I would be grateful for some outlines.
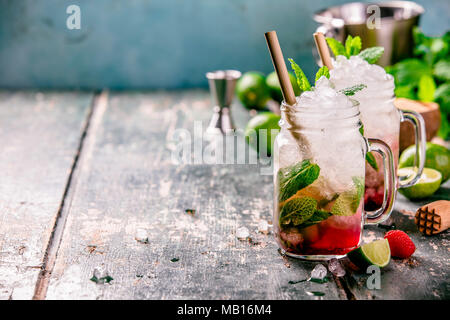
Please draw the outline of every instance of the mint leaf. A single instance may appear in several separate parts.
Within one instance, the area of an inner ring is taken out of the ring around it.
[[[316,84],[318,80],[323,76],[324,76],[329,79],[330,78],[330,74],[329,69],[325,66],[324,66],[320,68],[316,74],[315,79]]]
[[[420,78],[418,88],[418,93],[417,93],[419,100],[426,102],[430,102],[433,101],[435,93],[436,87],[436,85],[432,77],[427,75],[424,75]]]
[[[344,192],[339,195],[333,205],[331,209],[331,214],[341,216],[350,216],[355,214],[360,204],[362,198],[364,194],[364,181],[365,183],[364,177],[354,176],[356,177],[352,177],[354,188],[354,190]]]
[[[317,202],[315,199],[308,197],[303,197],[301,198],[295,198],[287,202],[283,207],[280,214],[280,224],[293,224],[294,226],[298,226],[310,218],[314,213],[317,207]]]
[[[302,70],[298,64],[296,64],[294,60],[290,58],[288,60],[290,61],[291,65],[291,67],[295,73],[297,80],[298,85],[301,91],[309,91],[311,90],[311,86],[307,78]]]
[[[347,96],[353,96],[356,92],[360,91],[368,86],[365,85],[363,84],[360,84],[350,87],[339,90],[339,92],[344,94]]]
[[[361,49],[362,44],[361,42],[361,38],[358,36],[354,37],[354,38],[350,35],[349,34],[346,40],[345,45],[346,54],[347,58],[354,55],[358,55]]]
[[[327,43],[334,55],[336,57],[340,55],[347,56],[346,54],[346,50],[342,43],[337,40],[333,38],[327,37],[326,39]]]
[[[90,278],[90,280],[98,284],[110,283],[113,279],[114,280],[111,276],[108,275],[104,277],[98,278],[94,275],[94,276]]]
[[[437,78],[444,81],[450,81],[450,61],[444,60],[439,60],[434,66],[433,75]]]
[[[322,221],[327,219],[332,215],[330,212],[322,210],[316,210],[312,216],[299,227],[304,228],[305,228],[318,223],[322,222]]]
[[[356,188],[356,196],[359,200],[364,195],[365,187],[365,178],[363,177],[358,177],[354,176],[356,177],[352,177],[353,182]],[[358,204],[359,206],[359,203]]]
[[[420,80],[421,76],[426,75],[432,75],[432,70],[427,64],[420,60],[416,59],[407,59],[397,63],[393,66],[386,68],[386,71],[391,74],[395,77],[395,86],[417,86]]]
[[[394,90],[395,96],[398,97],[402,97],[407,98],[413,100],[417,100],[417,97],[413,86],[405,85],[403,86],[396,86]]]
[[[284,201],[294,195],[298,190],[302,189],[311,184],[317,179],[320,173],[320,169],[318,165],[310,162],[310,160],[303,160],[303,161],[292,166],[283,168],[278,171],[279,189],[279,200],[280,202]]]
[[[343,192],[336,200],[333,205],[331,209],[331,214],[339,216],[351,216],[355,214],[358,208],[364,192],[364,184],[355,186],[355,190]]]
[[[450,82],[442,84],[436,89],[434,99],[440,104],[440,108],[441,112],[448,113],[450,113]],[[440,117],[443,118],[445,117]]]
[[[376,62],[383,54],[384,52],[384,48],[382,47],[372,47],[364,50],[359,53],[359,57],[360,57],[365,60],[369,63],[372,64]]]
[[[378,171],[378,166],[374,156],[371,152],[368,152],[366,155],[366,160],[369,164],[374,170]],[[364,126],[362,123],[359,131],[363,137],[364,135]],[[353,180],[354,182],[356,181],[354,180]],[[364,187],[364,184],[363,185]]]
[[[378,165],[376,161],[375,157],[372,152],[368,152],[366,155],[366,160],[373,169],[377,171],[379,170]]]

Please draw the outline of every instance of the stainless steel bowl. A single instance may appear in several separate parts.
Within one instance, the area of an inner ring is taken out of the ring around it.
[[[316,12],[314,16],[314,20],[322,25],[317,30],[329,37],[333,37],[340,41],[344,41],[347,35],[360,36],[363,43],[363,48],[375,46],[383,46],[385,49],[385,53],[377,63],[383,66],[389,65],[412,55],[413,43],[412,31],[414,26],[418,25],[420,17],[424,11],[423,7],[413,2],[407,1],[389,1],[391,2],[368,3],[355,2],[329,8]],[[379,28],[374,28],[373,19],[369,18],[375,13],[370,8],[375,5],[379,7]]]

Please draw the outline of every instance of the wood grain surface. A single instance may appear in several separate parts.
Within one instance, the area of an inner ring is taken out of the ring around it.
[[[417,247],[414,257],[406,260],[393,259],[388,267],[381,271],[381,290],[367,290],[368,273],[352,270],[346,260],[347,274],[340,279],[329,275],[329,281],[323,284],[305,281],[317,262],[306,262],[284,257],[279,253],[272,234],[258,232],[258,223],[262,220],[271,221],[273,188],[271,170],[267,163],[233,164],[233,148],[225,151],[223,164],[209,164],[199,161],[198,150],[205,152],[212,141],[202,138],[212,112],[208,93],[204,90],[104,93],[96,96],[86,93],[60,93],[0,92],[0,133],[3,151],[0,155],[1,190],[0,233],[0,299],[29,299],[35,294],[35,299],[319,299],[311,293],[322,293],[321,299],[449,299],[449,231],[431,237],[421,236],[414,224],[413,213],[421,204],[437,199],[449,198],[449,181],[426,202],[412,202],[399,195],[392,218],[382,226],[371,226],[364,229],[364,243],[381,238],[389,227],[401,229],[410,235]],[[237,128],[243,129],[251,115],[237,102],[231,107]],[[172,157],[180,151],[181,137],[191,137],[187,142],[191,155],[188,162],[178,164]],[[238,240],[235,233],[241,226],[249,229],[250,240]],[[94,276],[109,276],[109,283],[96,283],[90,279]],[[238,131],[237,138],[230,136],[238,145],[243,142],[242,131]],[[255,152],[247,149],[246,156],[254,160]]]
[[[92,93],[74,93],[4,92],[0,93],[0,141],[1,145],[0,162],[0,299],[29,299],[33,296],[36,280],[43,263],[45,253],[56,219],[72,164],[77,153],[79,141],[92,99]]]

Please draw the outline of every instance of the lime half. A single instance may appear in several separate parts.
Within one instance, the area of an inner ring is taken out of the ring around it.
[[[429,168],[424,168],[423,172],[421,177],[416,184],[410,187],[399,189],[399,192],[409,199],[420,199],[428,197],[435,193],[439,189],[442,179],[442,175],[439,171]],[[398,176],[411,176],[414,172],[414,167],[406,167],[404,168],[398,169]]]
[[[371,265],[375,265],[381,268],[385,267],[389,264],[391,255],[390,250],[389,243],[387,239],[380,239],[372,242],[361,246],[349,252],[347,255],[351,262],[360,268],[364,269]]]

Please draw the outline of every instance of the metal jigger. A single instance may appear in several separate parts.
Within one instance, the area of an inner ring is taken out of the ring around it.
[[[230,108],[234,95],[235,88],[237,80],[241,77],[241,72],[234,70],[219,70],[217,71],[209,72],[205,75],[208,79],[212,100],[214,113],[210,121],[207,131],[207,133],[217,133],[224,134],[231,133],[235,130],[231,116]]]

